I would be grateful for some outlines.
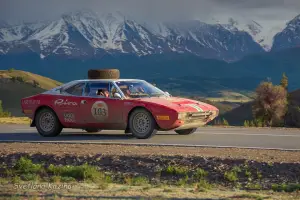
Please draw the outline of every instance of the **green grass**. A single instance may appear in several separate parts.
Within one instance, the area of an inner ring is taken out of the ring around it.
[[[224,178],[230,182],[234,182],[234,183],[238,181],[239,180],[238,173],[240,173],[242,171],[240,167],[236,166],[234,166],[230,171],[226,171],[224,174]]]
[[[160,191],[167,195],[178,192],[179,190],[185,194],[190,193],[195,195],[206,194],[212,194],[219,190],[218,192],[224,193],[229,191],[234,192],[226,187],[217,184],[213,184],[206,180],[209,174],[204,170],[200,168],[196,169],[192,174],[188,167],[170,166],[165,169],[171,174],[179,176],[181,178],[171,184],[160,180],[154,184],[145,176],[137,176],[123,175],[124,179],[125,180],[112,178],[113,173],[109,174],[105,173],[97,167],[92,165],[84,164],[76,166],[70,165],[47,165],[44,163],[34,163],[27,157],[20,157],[12,167],[1,165],[1,170],[6,169],[7,173],[2,174],[1,183],[7,187],[12,183],[21,184],[26,184],[26,182],[44,183],[50,181],[56,183],[60,183],[61,182],[79,186],[78,191],[82,190],[82,187],[85,186],[95,192],[101,193],[105,191],[116,192],[134,192],[138,191],[145,194]],[[257,200],[262,199],[268,199],[268,196],[260,196],[267,193],[267,191],[263,191],[260,184],[249,182],[244,189],[249,190],[260,190],[254,194],[244,192],[241,194],[230,196],[230,199],[253,199]],[[287,184],[272,185],[272,189],[280,195],[285,194],[280,192],[288,192],[290,193],[300,191],[300,184],[296,183],[292,184],[286,183]],[[238,183],[238,174],[246,173],[249,168],[246,162],[246,164],[239,166],[235,166],[228,171],[228,174],[235,174],[227,179]],[[194,175],[190,178],[188,174]],[[197,182],[191,182],[192,179]]]
[[[194,176],[196,177],[194,178],[201,179],[205,178],[208,174],[208,172],[203,169],[199,168],[198,168],[195,173]]]
[[[148,178],[140,176],[136,176],[138,177],[126,177],[125,179],[125,183],[132,186],[140,186],[149,184],[149,182]]]
[[[95,182],[99,180],[104,180],[105,178],[105,174],[99,171],[96,167],[92,166],[86,164],[78,166],[69,166],[71,165],[63,166],[56,166],[52,164],[48,167],[47,171],[52,174],[56,176],[67,177],[72,178],[78,180],[86,181],[89,180]]]
[[[291,192],[300,191],[300,183],[288,184],[285,183],[281,184],[273,184],[272,186],[272,190],[278,192],[283,192],[281,191],[287,192]]]
[[[189,169],[185,167],[177,166],[173,166],[169,165],[166,169],[165,172],[170,175],[187,175],[187,174],[189,171]]]
[[[41,172],[42,168],[42,165],[40,164],[34,164],[30,159],[23,157],[21,157],[17,162],[14,168],[15,172],[17,172],[19,174],[37,173]]]

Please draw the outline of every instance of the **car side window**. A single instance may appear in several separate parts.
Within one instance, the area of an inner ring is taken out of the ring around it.
[[[85,83],[79,83],[69,88],[64,91],[65,92],[72,95],[77,96],[82,96],[83,89],[85,85]]]
[[[88,83],[86,86],[85,91],[85,96],[97,97],[102,98],[109,98],[109,83],[101,82],[96,82],[92,83]]]

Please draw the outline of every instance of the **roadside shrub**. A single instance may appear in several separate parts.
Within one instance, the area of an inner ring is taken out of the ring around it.
[[[197,170],[194,175],[194,177],[198,179],[202,179],[206,177],[208,174],[208,172],[201,168],[197,169]]]
[[[225,126],[229,126],[229,124],[227,120],[223,118],[223,125]]]
[[[26,81],[24,77],[20,76],[18,76],[17,75],[16,80],[22,83],[24,83]]]
[[[272,190],[278,192],[283,192],[281,191],[287,192],[291,192],[300,191],[300,184],[288,184],[282,183],[284,184],[273,184],[272,186]]]
[[[188,172],[188,168],[184,167],[176,166],[168,166],[165,171],[165,173],[169,174],[170,175],[186,175]]]
[[[236,166],[234,166],[230,171],[226,171],[224,174],[224,178],[229,181],[231,182],[235,182],[239,180],[238,173],[240,173],[242,171],[240,167]]]
[[[21,174],[36,173],[40,172],[42,168],[41,164],[37,164],[31,163],[33,162],[29,159],[24,157],[21,157],[17,162],[15,166],[14,165],[14,169],[17,170],[15,171]]]
[[[262,124],[266,124],[268,126],[277,126],[281,124],[284,119],[285,114],[286,116],[288,102],[287,99],[287,93],[286,89],[281,86],[274,85],[270,82],[263,82],[257,87],[256,92],[256,97],[252,108],[253,114],[255,119],[260,119],[262,123]]]
[[[38,81],[34,80],[33,81],[33,86],[35,87],[39,87],[40,85]]]
[[[262,118],[258,118],[254,120],[254,123],[256,127],[264,127],[265,125],[265,124]]]
[[[81,180],[90,180],[96,182],[94,181],[104,180],[105,178],[105,174],[99,171],[98,171],[96,167],[86,164],[78,166],[72,166],[68,165],[66,166],[56,166],[52,164],[48,167],[48,171],[53,174],[57,176],[66,177],[70,177]]]
[[[244,127],[249,127],[250,125],[249,126],[249,122],[250,121],[246,120],[244,122]]]
[[[1,99],[0,102],[0,117],[11,117],[11,113],[3,110],[2,103]]]
[[[225,119],[224,118],[220,119],[216,119],[213,121],[213,125],[218,126],[229,126],[229,122]]]

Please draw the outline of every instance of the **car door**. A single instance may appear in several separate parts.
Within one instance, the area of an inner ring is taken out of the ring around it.
[[[80,126],[80,122],[82,121],[81,117],[80,108],[80,104],[82,96],[83,90],[85,88],[85,84],[84,82],[80,82],[80,83],[75,84],[67,88],[62,91],[61,95],[54,95],[53,98],[53,106],[62,124],[67,127],[76,127]]]
[[[112,98],[112,96],[107,97],[103,96],[97,96],[96,91],[100,88],[106,88],[110,93],[111,83],[103,81],[97,81],[99,82],[92,81],[86,85],[85,94],[86,96],[82,97],[80,104],[80,111],[83,120],[82,123],[86,127],[95,127],[105,129],[123,129],[125,120],[123,118],[123,110],[124,104],[123,100],[119,99]]]

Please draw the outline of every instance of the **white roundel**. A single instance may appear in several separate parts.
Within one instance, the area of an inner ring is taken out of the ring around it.
[[[91,109],[91,112],[94,118],[97,120],[102,121],[100,120],[105,120],[108,116],[108,108],[106,103],[102,101],[98,101],[94,103]]]

